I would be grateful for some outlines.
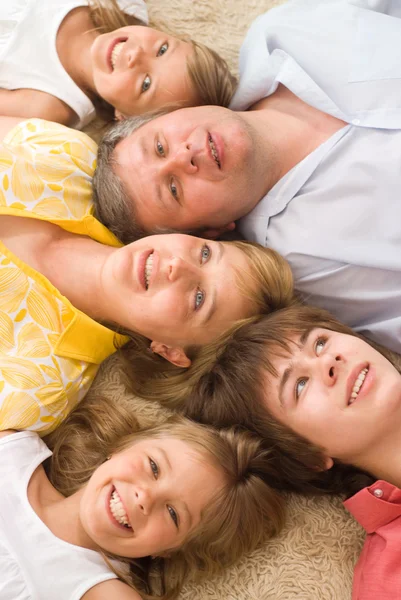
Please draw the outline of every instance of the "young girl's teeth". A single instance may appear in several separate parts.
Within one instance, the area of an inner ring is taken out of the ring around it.
[[[152,272],[153,266],[153,251],[148,257],[146,260],[145,267],[145,283],[146,289],[148,289],[150,277]]]
[[[111,54],[111,61],[113,69],[115,68],[116,61],[122,49],[125,42],[120,42],[115,45]]]
[[[368,368],[364,368],[360,373],[357,378],[353,387],[350,400],[349,399],[349,404],[352,404],[355,400],[366,377],[367,371],[368,373]]]
[[[116,521],[122,525],[127,528],[131,528],[128,518],[120,498],[117,490],[114,490],[111,495],[110,502],[110,509],[112,514]]]

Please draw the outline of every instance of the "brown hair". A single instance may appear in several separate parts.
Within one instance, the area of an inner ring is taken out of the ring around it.
[[[279,495],[262,481],[270,472],[269,452],[262,448],[261,441],[250,433],[233,429],[221,431],[199,425],[181,417],[176,417],[161,425],[135,433],[137,425],[131,411],[117,403],[111,407],[109,399],[99,398],[86,398],[67,418],[58,429],[47,437],[47,443],[53,450],[53,456],[50,462],[49,476],[56,488],[67,496],[73,493],[88,480],[94,471],[110,453],[119,452],[129,447],[137,440],[152,437],[173,437],[187,442],[208,461],[222,471],[222,489],[204,511],[201,523],[179,549],[173,551],[167,556],[152,559],[148,557],[134,561],[125,560],[130,566],[130,576],[119,575],[129,584],[139,590],[144,598],[156,598],[171,599],[177,596],[188,575],[198,579],[210,576],[238,560],[241,555],[256,548],[265,536],[277,533],[283,524],[283,502]]]
[[[225,338],[217,352],[215,361],[203,375],[186,400],[184,414],[201,422],[224,426],[239,424],[255,432],[265,440],[266,445],[272,448],[272,458],[275,462],[276,472],[280,473],[279,489],[295,490],[304,493],[354,493],[371,481],[370,476],[351,466],[337,463],[328,471],[324,470],[325,464],[322,450],[280,423],[268,413],[264,399],[268,392],[262,372],[277,376],[273,363],[278,356],[292,355],[293,336],[301,336],[316,328],[322,328],[358,337],[362,337],[322,309],[304,306],[294,306],[263,317],[254,319]],[[368,341],[400,371],[401,361],[397,355],[373,343]],[[274,486],[278,481],[269,480]]]
[[[193,52],[187,62],[187,71],[191,82],[198,98],[198,105],[215,105],[228,106],[237,86],[237,79],[231,74],[227,62],[216,52],[207,46],[188,38],[176,36],[192,46]],[[102,34],[130,25],[144,25],[140,20],[124,12],[119,6],[117,0],[89,0],[89,6],[90,16],[96,29]],[[114,108],[101,98],[96,102],[96,107],[101,117],[107,121],[112,121],[114,117]]]
[[[125,362],[125,372],[129,380],[133,392],[145,399],[156,400],[175,408],[183,404],[200,377],[215,363],[217,351],[221,344],[220,340],[201,346],[190,346],[185,349],[187,356],[192,360],[189,368],[180,368],[173,365],[158,355],[149,351],[149,341],[142,337],[136,337],[134,341],[123,348],[121,352]],[[292,272],[286,260],[273,250],[248,241],[221,242],[234,245],[247,256],[249,267],[245,272],[237,270],[237,283],[240,293],[251,301],[254,314],[266,314],[294,303]],[[224,340],[230,337],[230,331],[223,335]],[[244,319],[235,325],[243,324],[250,319]]]

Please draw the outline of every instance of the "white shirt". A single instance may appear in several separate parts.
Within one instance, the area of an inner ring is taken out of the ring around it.
[[[397,48],[401,48],[401,1],[369,0],[294,0],[261,16],[253,24],[240,51],[240,85],[230,108],[243,110],[275,91],[280,82],[305,102],[350,124],[336,133],[284,176],[247,216],[240,220],[240,231],[248,238],[273,247],[286,257],[294,272],[297,287],[308,302],[326,307],[343,321],[392,349],[401,353],[401,62]]]
[[[117,577],[106,564],[100,553],[70,544],[56,537],[45,525],[31,507],[27,495],[28,483],[34,471],[52,453],[34,432],[19,432],[0,439],[0,600],[79,600],[92,586]]]

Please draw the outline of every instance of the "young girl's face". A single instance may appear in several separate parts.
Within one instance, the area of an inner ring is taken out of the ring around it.
[[[401,428],[401,376],[390,362],[368,344],[359,338],[323,329],[313,329],[305,339],[295,339],[293,355],[283,358],[277,358],[273,363],[278,372],[278,377],[266,376],[265,401],[269,411],[275,418],[311,442],[325,449],[328,457],[337,458],[352,464],[358,464],[366,451],[371,451],[372,447],[394,428]]]
[[[199,453],[187,443],[177,439],[165,437],[140,440],[125,451],[114,455],[96,470],[86,486],[80,504],[80,520],[85,531],[96,547],[120,556],[135,558],[151,555],[157,555],[182,545],[188,535],[200,522],[204,510],[221,488],[223,481],[222,471],[210,464],[206,456]]]
[[[199,103],[199,99],[193,88],[187,72],[187,61],[194,51],[191,44],[151,28],[140,26],[129,26],[98,36],[93,44],[91,50],[94,84],[98,94],[116,109],[116,114],[118,118],[140,114],[160,108],[171,103],[181,102],[192,105]]]

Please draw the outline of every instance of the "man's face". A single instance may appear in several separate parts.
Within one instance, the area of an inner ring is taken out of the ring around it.
[[[255,145],[251,129],[240,114],[221,107],[206,106],[179,110],[157,118],[143,126],[117,145],[114,155],[117,164],[114,169],[134,203],[135,215],[139,225],[148,233],[158,228],[181,230],[201,229],[212,230],[216,235],[233,225],[234,221],[249,212],[256,204],[262,195],[254,161]]]

